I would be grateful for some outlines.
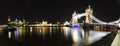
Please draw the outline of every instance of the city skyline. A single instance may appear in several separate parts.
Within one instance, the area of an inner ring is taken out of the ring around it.
[[[0,16],[0,20],[2,20],[2,22],[0,22],[1,23],[6,23],[7,21],[8,16],[12,16],[11,17],[13,20],[17,18],[20,19],[24,19],[31,22],[38,21],[43,21],[41,20],[52,22],[63,22],[68,21],[72,18],[72,14],[73,14],[75,10],[78,13],[83,13],[85,9],[86,9],[88,5],[92,5],[91,6],[93,9],[94,15],[98,18],[105,21],[112,21],[117,20],[120,16],[119,17],[120,13],[119,14],[120,10],[119,8],[120,8],[119,2],[120,3],[118,0],[113,0],[115,1],[109,0],[105,1],[103,0],[99,0],[95,1],[91,0],[86,0],[82,1],[76,0],[53,0],[51,1],[47,0],[37,1],[33,0],[35,1],[31,0],[18,0],[20,1],[13,0],[6,1],[6,0],[4,1],[1,1],[0,8],[1,8],[0,11],[1,12]]]

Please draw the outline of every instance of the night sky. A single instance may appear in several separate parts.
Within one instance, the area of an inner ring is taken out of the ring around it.
[[[91,5],[92,9],[93,7],[94,15],[101,20],[106,21],[113,21],[119,19],[120,15],[120,0],[38,0],[40,1],[36,0],[1,0],[0,3],[0,23],[2,24],[7,22],[8,15],[9,16],[11,16],[12,20],[17,19],[15,18],[20,19],[25,19],[27,21],[33,22],[38,21],[39,21],[39,22],[43,20],[54,23],[55,22],[60,22],[69,21],[71,18],[74,11],[78,12],[76,13],[81,13],[85,12],[85,8],[86,9],[88,5]]]

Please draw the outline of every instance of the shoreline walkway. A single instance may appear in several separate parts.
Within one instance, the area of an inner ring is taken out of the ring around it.
[[[116,30],[112,32],[101,39],[102,40],[96,41],[96,42],[89,45],[84,45],[87,46],[111,46],[111,45],[114,41],[114,40],[118,34],[117,31],[118,30]],[[115,46],[114,44],[113,46]],[[120,38],[120,37],[119,36],[119,38]]]
[[[120,46],[120,30],[118,30],[118,32],[114,40],[111,45],[112,46]]]

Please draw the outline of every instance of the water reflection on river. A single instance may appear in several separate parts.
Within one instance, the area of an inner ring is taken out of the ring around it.
[[[23,43],[32,44],[30,45],[40,46],[40,45],[44,46],[48,46],[52,45],[57,46],[57,45],[64,46],[81,46],[86,43],[84,42],[88,40],[84,40],[87,39],[89,36],[88,37],[89,33],[87,33],[87,35],[83,33],[85,33],[83,29],[82,28],[78,28],[64,27],[18,27],[16,31],[10,32],[9,31],[7,35],[4,33],[2,32],[4,31],[0,31],[1,34],[6,36],[11,39],[14,39]]]

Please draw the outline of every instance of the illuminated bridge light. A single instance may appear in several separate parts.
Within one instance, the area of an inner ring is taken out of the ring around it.
[[[80,24],[76,23],[75,22],[74,27],[78,27],[77,28],[80,26],[78,25]]]

